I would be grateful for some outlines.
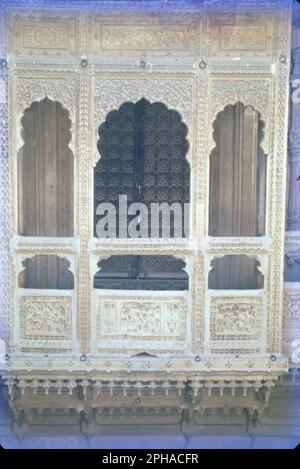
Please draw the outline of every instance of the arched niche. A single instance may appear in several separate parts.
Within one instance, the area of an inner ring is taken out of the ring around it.
[[[35,101],[25,110],[21,121],[22,127],[22,136],[24,143],[18,154],[18,193],[19,205],[18,216],[19,234],[26,236],[74,236],[74,161],[73,154],[69,146],[71,138],[71,121],[67,110],[58,102],[45,98],[39,102]]]
[[[209,273],[208,282],[208,289],[235,290],[247,290],[262,289],[264,286],[264,276],[263,276],[259,266],[260,262],[255,258],[244,255],[233,254],[235,255],[226,255],[213,259],[211,263],[212,268]]]
[[[267,159],[261,146],[264,135],[264,123],[259,113],[250,106],[246,106],[239,102],[233,105],[226,106],[224,110],[218,114],[213,125],[213,135],[215,146],[210,155],[210,176],[209,181],[210,185],[209,198],[209,236],[263,236],[265,232],[266,186]]]
[[[49,254],[51,255],[36,255],[23,261],[24,270],[19,275],[19,287],[34,289],[60,289],[67,290],[74,289],[74,274],[69,270],[70,266],[70,262],[67,260],[56,255]]]
[[[143,98],[136,103],[128,102],[123,103],[118,110],[110,111],[99,128],[98,152],[100,157],[94,170],[94,233],[97,237],[96,225],[100,218],[96,212],[98,205],[104,203],[112,203],[116,209],[116,237],[120,236],[119,213],[119,195],[126,195],[128,205],[137,202],[142,202],[148,208],[148,236],[151,237],[150,222],[150,209],[151,203],[179,203],[182,208],[182,227],[184,226],[184,205],[190,202],[190,168],[186,157],[189,145],[186,137],[188,130],[179,113],[160,102],[151,103]],[[174,219],[172,211],[170,237],[174,237]],[[134,216],[129,215],[126,220],[127,226]],[[162,234],[160,220],[159,237]],[[182,229],[182,238],[186,234]]]

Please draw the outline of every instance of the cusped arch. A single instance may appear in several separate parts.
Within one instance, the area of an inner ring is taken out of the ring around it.
[[[26,109],[30,107],[32,103],[36,101],[39,102],[46,98],[50,100],[59,102],[69,113],[71,121],[71,134],[74,135],[75,115],[75,82],[74,78],[58,76],[46,78],[43,75],[35,78],[25,76],[17,79],[16,102],[17,118],[16,116],[17,128],[15,134],[15,148],[16,154],[23,144],[21,134],[21,119]],[[74,138],[72,138],[69,145],[74,154]]]
[[[170,109],[162,102],[150,102],[144,98],[135,102],[125,101],[120,107],[109,112],[98,128],[98,137],[97,146],[99,157],[94,170],[94,183],[95,213],[98,206],[103,203],[111,203],[117,206],[119,195],[127,195],[128,204],[136,202],[142,202],[147,205],[150,211],[150,203],[161,203],[166,202],[170,204],[177,202],[181,204],[188,203],[190,199],[190,165],[186,157],[190,145],[187,139],[188,129],[177,110]]]
[[[18,275],[18,281],[19,287],[33,289],[51,289],[70,290],[74,289],[74,275],[70,261],[64,257],[53,254],[39,254],[24,258],[22,262],[22,269]]]
[[[24,127],[23,129],[24,115],[33,107],[46,100],[47,100],[61,106],[62,110],[67,113],[68,119],[68,136],[69,134],[68,145],[74,154],[74,135],[73,137],[74,129],[74,112],[73,105],[70,105],[70,99],[63,99],[64,94],[59,94],[59,96],[55,93],[46,93],[42,90],[40,94],[35,94],[33,95],[27,94],[27,99],[20,103],[19,110],[19,115],[18,120],[19,126],[17,136],[17,145],[16,149],[17,153],[25,144],[24,139]]]
[[[115,114],[121,112],[124,107],[130,105],[134,107],[138,102],[144,101],[148,103],[152,106],[158,105],[164,107],[166,112],[176,113],[182,124],[186,129],[187,150],[186,153],[185,158],[191,167],[190,151],[191,147],[191,142],[189,141],[188,136],[190,133],[190,128],[189,124],[180,111],[174,107],[168,105],[166,101],[162,99],[158,100],[151,100],[151,98],[147,98],[146,95],[141,95],[140,97],[132,100],[128,99],[126,101],[121,99],[120,100],[117,105],[110,105],[106,111],[102,111],[98,117],[95,124],[96,132],[96,147],[98,150],[99,138],[101,135],[101,127],[105,125],[110,116]],[[97,150],[95,154],[94,165],[95,167],[101,157],[101,156]]]
[[[46,97],[40,101],[34,101],[25,110],[21,119],[21,131],[23,144],[18,153],[18,165],[19,233],[28,236],[73,236],[74,232],[74,155],[70,147],[71,133],[71,121],[68,110],[58,101],[53,101]]]
[[[209,172],[209,236],[261,236],[265,233],[267,157],[261,145],[264,137],[265,125],[260,113],[250,106],[239,101],[233,104],[228,104],[217,116],[213,123],[213,131],[211,135],[214,145],[210,153]]]
[[[216,145],[214,134],[214,126],[220,115],[225,112],[227,108],[232,107],[234,108],[237,105],[242,105],[246,109],[251,109],[258,114],[258,116],[261,128],[261,137],[259,143],[259,145],[266,155],[269,153],[269,147],[268,136],[269,138],[268,128],[266,124],[268,121],[268,112],[264,106],[257,103],[254,104],[251,100],[245,99],[237,99],[233,98],[225,101],[227,103],[221,103],[214,108],[211,115],[211,120],[213,131],[211,135],[209,147],[209,152],[210,156]]]
[[[105,79],[103,80],[96,80],[95,85],[94,120],[94,148],[96,149],[94,153],[94,167],[99,159],[97,148],[99,122],[105,122],[107,116],[110,112],[118,109],[126,102],[131,102],[134,104],[140,100],[144,99],[152,103],[158,102],[166,106],[167,109],[176,111],[180,116],[182,121],[187,126],[189,138],[189,146],[186,157],[192,169],[192,124],[193,120],[191,111],[192,105],[193,85],[192,81],[184,80],[136,80],[111,80]]]

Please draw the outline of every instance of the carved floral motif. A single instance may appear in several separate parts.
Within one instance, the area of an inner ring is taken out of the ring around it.
[[[261,115],[265,120],[268,116],[268,111],[270,104],[270,79],[260,79],[252,80],[244,76],[240,79],[233,78],[227,79],[214,79],[212,82],[212,90],[211,94],[212,98],[212,113],[216,116],[219,111],[223,108],[225,103],[229,104],[233,104],[240,102],[246,105],[251,105],[256,111],[260,112]]]
[[[211,299],[210,316],[210,336],[212,341],[216,340],[220,341],[225,340],[246,340],[260,339],[262,331],[261,332],[262,318],[262,299],[258,297],[252,297],[240,296],[238,297],[219,297]]]
[[[265,49],[266,35],[266,26],[236,26],[227,26],[223,25],[221,29],[221,50],[235,50],[260,51]]]
[[[188,32],[186,28],[173,27],[149,26],[115,25],[111,26],[105,25],[102,28],[102,46],[104,50],[138,50],[142,49],[155,50],[188,50]]]
[[[22,25],[22,48],[36,48],[67,49],[69,44],[68,31],[68,27],[67,23],[53,24],[31,24],[26,23]]]

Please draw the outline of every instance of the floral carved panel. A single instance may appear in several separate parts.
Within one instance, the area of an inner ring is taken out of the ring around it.
[[[134,50],[138,49],[157,50],[188,50],[188,31],[184,28],[172,27],[148,26],[116,26],[116,27],[106,25],[102,27],[102,46],[104,50]]]
[[[247,296],[245,293],[245,296],[220,296],[212,297],[210,301],[210,312],[209,339],[212,352],[216,348],[225,350],[230,348],[243,350],[244,349],[263,348],[264,343],[263,332],[263,298],[260,296]]]
[[[228,11],[220,15],[211,15],[209,19],[208,34],[208,39],[210,52],[213,57],[247,57],[258,57],[271,58],[274,51],[274,37],[277,25],[277,19],[275,15],[271,18],[263,12],[259,16],[249,12],[246,14],[234,14]]]
[[[187,55],[195,49],[196,45],[196,37],[195,32],[197,28],[196,19],[193,15],[187,15],[176,22],[176,17],[157,18],[153,15],[152,17],[142,16],[139,22],[132,22],[132,19],[124,17],[123,22],[113,21],[109,21],[105,18],[97,15],[89,19],[88,33],[89,43],[92,53],[98,56],[103,55],[114,54],[137,55],[144,51],[147,51],[155,55],[177,54],[182,55]]]
[[[76,48],[76,22],[75,18],[60,18],[42,17],[26,17],[15,16],[12,37],[12,50],[15,54],[30,55],[41,55],[45,56],[52,55],[59,56],[69,54],[74,55]]]
[[[38,295],[29,295],[21,296],[19,300],[19,334],[21,347],[33,351],[37,349],[60,349],[67,350],[72,348],[72,295],[61,296],[47,295],[42,292]]]

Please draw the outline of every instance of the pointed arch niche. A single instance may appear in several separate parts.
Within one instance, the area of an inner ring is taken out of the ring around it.
[[[213,125],[213,135],[215,146],[210,157],[210,182],[209,205],[209,235],[213,236],[236,237],[234,236],[246,237],[265,236],[266,186],[267,159],[261,146],[264,135],[264,123],[259,113],[250,106],[245,106],[241,101],[235,104],[226,106],[224,110],[218,114]]]

